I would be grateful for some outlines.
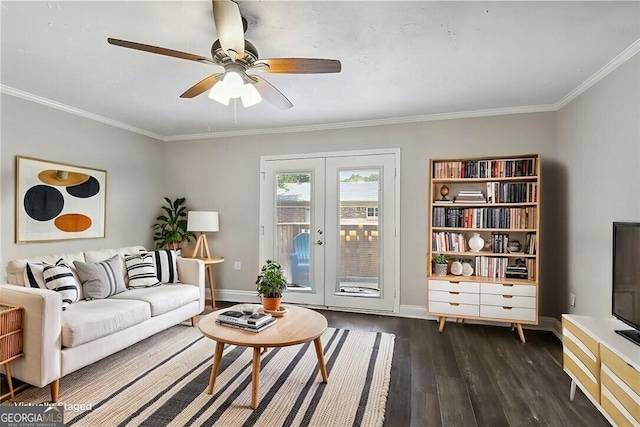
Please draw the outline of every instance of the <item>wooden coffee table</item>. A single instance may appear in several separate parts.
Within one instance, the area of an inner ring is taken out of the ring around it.
[[[205,316],[198,324],[201,331],[206,337],[216,341],[216,345],[209,385],[207,390],[208,394],[212,395],[225,344],[229,344],[253,348],[252,393],[252,406],[255,410],[258,405],[258,396],[260,361],[261,353],[268,348],[289,346],[314,341],[319,368],[322,376],[322,382],[326,383],[328,379],[321,340],[321,336],[327,328],[327,321],[324,316],[314,311],[301,307],[287,306],[288,312],[277,320],[275,324],[258,333],[250,332],[219,325],[215,323],[218,315],[222,312],[234,309],[231,307],[216,311]]]

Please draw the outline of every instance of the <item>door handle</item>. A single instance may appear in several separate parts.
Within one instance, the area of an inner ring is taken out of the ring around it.
[[[321,241],[321,240],[318,240],[312,244],[320,246],[324,243]]]

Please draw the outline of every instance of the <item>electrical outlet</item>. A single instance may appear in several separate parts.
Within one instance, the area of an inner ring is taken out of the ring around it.
[[[574,293],[570,293],[570,305],[571,307],[575,307],[576,305],[576,295]]]
[[[241,270],[241,262],[235,262],[234,265],[234,269],[237,270]]]

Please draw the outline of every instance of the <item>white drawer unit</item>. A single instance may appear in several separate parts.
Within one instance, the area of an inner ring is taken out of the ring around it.
[[[480,295],[476,293],[465,293],[454,291],[443,291],[429,290],[429,301],[432,302],[438,301],[441,302],[446,302],[467,304],[478,305],[480,302]]]
[[[502,283],[481,283],[481,293],[484,294],[510,295],[515,296],[523,296],[536,297],[536,286],[534,285],[500,284]]]
[[[563,330],[563,360],[564,370],[572,377],[570,400],[573,400],[576,386],[580,388],[612,425],[623,427],[640,427],[640,348],[616,333],[615,330],[630,328],[615,318],[599,318],[564,314],[562,318]]]
[[[484,293],[480,295],[480,304],[483,305],[525,308],[536,309],[536,301],[535,297],[492,294],[486,294]]]
[[[479,305],[454,303],[450,302],[430,301],[429,310],[434,313],[446,319],[446,317],[479,317]]]
[[[493,319],[501,319],[510,321],[511,323],[530,322],[535,321],[536,315],[536,309],[502,306],[480,305],[480,315],[482,318]]]
[[[479,283],[473,282],[456,281],[434,280],[428,280],[429,290],[442,291],[448,291],[466,293],[473,293],[477,294],[480,292],[480,288]]]
[[[439,316],[440,325],[438,330],[443,331],[447,317],[452,317],[458,320],[470,319],[492,321],[504,321],[509,322],[516,327],[521,341],[525,342],[521,323],[532,324],[537,324],[537,284],[495,283],[495,282],[465,281],[462,277],[460,281],[437,279],[428,279],[428,314]]]

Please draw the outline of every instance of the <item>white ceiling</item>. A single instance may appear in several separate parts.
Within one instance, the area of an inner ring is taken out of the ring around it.
[[[217,69],[204,64],[108,45],[107,36],[163,47],[210,57],[210,45],[217,39],[210,1],[46,2],[1,1],[1,82],[3,92],[56,106],[165,140],[255,132],[295,127],[312,128],[352,126],[357,122],[411,121],[457,113],[495,110],[504,112],[552,110],[591,80],[593,75],[640,49],[640,1],[503,2],[353,1],[264,1],[239,2],[240,11],[249,23],[245,37],[256,46],[261,58],[290,57],[338,58],[342,63],[341,74],[300,75],[262,74],[294,103],[293,109],[283,111],[265,101],[251,108],[224,106],[213,101],[204,94],[192,99],[181,99],[178,95]]]

